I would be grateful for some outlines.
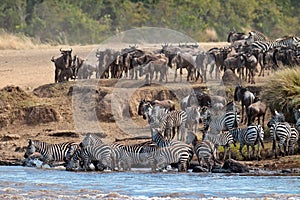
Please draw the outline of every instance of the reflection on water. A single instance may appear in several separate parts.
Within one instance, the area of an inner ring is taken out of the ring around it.
[[[262,198],[266,197],[279,198],[295,197],[300,198],[300,177],[292,176],[245,176],[222,174],[200,173],[153,173],[143,170],[138,170],[131,172],[107,172],[103,173],[93,172],[69,172],[62,170],[50,170],[22,167],[0,166],[0,199],[6,198],[39,199],[43,198],[52,199],[81,199],[85,198],[92,199],[98,198],[105,199],[146,199],[153,198],[157,199],[174,198],[187,199],[212,198],[216,197],[223,198]]]

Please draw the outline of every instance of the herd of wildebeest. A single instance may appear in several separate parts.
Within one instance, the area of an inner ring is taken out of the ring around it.
[[[215,79],[220,79],[220,73],[228,69],[230,69],[239,76],[240,81],[243,78],[251,84],[255,83],[254,77],[259,65],[260,67],[259,76],[264,76],[264,70],[276,70],[282,67],[300,65],[299,37],[293,36],[284,36],[275,40],[270,40],[264,35],[257,31],[250,31],[249,34],[230,32],[227,41],[231,44],[221,48],[212,48],[205,52],[198,44],[179,43],[179,45],[171,44],[163,44],[161,48],[157,48],[153,50],[141,49],[136,45],[119,50],[112,49],[98,50],[94,53],[98,61],[97,63],[89,63],[89,61],[77,55],[72,56],[72,49],[59,50],[63,56],[56,58],[52,57],[51,61],[55,63],[55,82],[62,82],[71,79],[88,79],[94,76],[103,79],[114,78],[118,79],[123,78],[135,79],[145,75],[147,84],[151,84],[155,74],[157,80],[160,73],[159,81],[168,81],[169,68],[175,71],[174,82],[178,76],[176,72],[178,68],[182,76],[184,68],[187,72],[187,81],[207,81],[206,75],[209,71],[210,79],[215,71]]]
[[[58,144],[48,144],[44,142],[30,139],[25,154],[26,162],[36,152],[41,153],[44,164],[52,164],[57,161],[64,161],[67,170],[83,169],[88,170],[93,162],[95,169],[130,170],[132,165],[140,165],[150,167],[154,171],[158,169],[162,170],[172,163],[176,163],[179,171],[187,171],[192,158],[195,154],[200,165],[206,167],[209,171],[227,157],[231,158],[230,147],[239,143],[239,152],[244,159],[261,159],[260,150],[264,145],[266,125],[265,120],[267,105],[257,96],[245,86],[237,85],[233,95],[235,100],[228,102],[225,97],[193,91],[186,97],[180,100],[180,108],[176,108],[173,100],[141,100],[137,109],[139,116],[148,121],[151,140],[136,144],[125,144],[121,142],[104,143],[98,134],[87,133],[81,143],[69,142]],[[228,36],[229,46],[221,48],[213,48],[207,51],[199,50],[198,44],[163,45],[161,49],[146,51],[133,46],[119,51],[108,49],[101,51],[97,50],[95,55],[98,59],[98,64],[88,64],[81,58],[77,56],[71,57],[72,50],[60,50],[63,56],[51,59],[55,64],[55,82],[63,82],[69,79],[88,79],[94,77],[103,79],[114,78],[118,79],[122,78],[135,79],[145,75],[146,83],[151,85],[155,75],[161,81],[168,81],[169,69],[175,69],[174,82],[177,77],[176,69],[180,69],[180,81],[182,81],[182,70],[187,69],[187,81],[207,81],[206,74],[208,69],[211,80],[213,71],[215,71],[215,79],[219,79],[222,70],[231,70],[236,73],[240,80],[244,79],[254,85],[254,76],[259,64],[261,70],[259,75],[264,75],[264,70],[276,70],[282,67],[300,65],[299,38],[294,36],[287,36],[271,41],[264,35],[256,31],[250,31],[247,35],[242,33],[230,32]],[[298,153],[299,149],[300,111],[294,108],[294,114],[296,124],[287,123],[284,115],[276,110],[271,111],[272,115],[267,124],[272,145],[273,155],[277,158],[277,145],[279,149],[279,156]],[[219,153],[219,146],[224,146],[224,155],[221,160]],[[246,144],[248,157],[244,155],[243,148]],[[201,130],[199,123],[204,124]],[[249,148],[252,147],[252,156]],[[201,138],[198,133],[202,133]],[[257,152],[255,157],[255,148]]]

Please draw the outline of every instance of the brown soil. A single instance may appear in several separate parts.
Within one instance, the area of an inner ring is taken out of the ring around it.
[[[157,84],[149,87],[141,86],[133,92],[128,101],[129,105],[122,101],[122,98],[115,98],[121,100],[120,107],[113,112],[110,107],[111,99],[112,95],[127,95],[130,91],[130,82],[125,80],[120,87],[116,80],[95,80],[91,82],[80,82],[80,87],[78,87],[78,82],[71,81],[67,83],[59,84],[53,84],[54,78],[54,65],[50,60],[52,56],[59,56],[59,47],[23,50],[0,50],[0,73],[1,77],[0,86],[0,164],[17,163],[23,159],[24,151],[29,138],[36,139],[53,143],[58,143],[68,141],[73,141],[80,142],[86,132],[97,132],[100,126],[102,132],[105,134],[104,141],[109,142],[119,139],[144,136],[148,137],[150,134],[147,128],[147,122],[137,115],[137,108],[138,102],[141,98],[152,99],[163,99],[167,97],[175,101],[178,107],[178,100],[182,98],[186,89],[179,83],[172,83],[172,90],[164,86]],[[260,168],[275,169],[283,169],[298,168],[300,161],[299,154],[278,159],[265,159],[261,161],[245,162],[247,165]],[[86,58],[97,46],[72,46],[73,53]],[[207,85],[198,83],[192,83],[191,86],[195,89],[204,89]],[[89,112],[89,106],[97,101],[97,106],[92,106],[95,110],[96,115],[92,116],[93,112]],[[203,44],[205,49],[221,45],[220,44]],[[74,98],[79,98],[82,104],[73,106]],[[257,87],[263,83],[264,78],[257,78]],[[74,116],[75,111],[80,111],[80,118]],[[127,126],[130,121],[135,128],[134,130]],[[228,93],[227,97],[232,99],[232,94]],[[92,96],[92,102],[87,97]],[[145,80],[140,80],[141,85]],[[117,93],[115,89],[118,88]],[[90,130],[86,129],[88,126]]]

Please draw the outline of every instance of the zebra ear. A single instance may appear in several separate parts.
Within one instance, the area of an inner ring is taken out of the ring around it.
[[[28,139],[28,144],[31,145],[32,145],[32,140],[30,139]]]
[[[279,115],[278,111],[276,110],[274,110],[275,114],[275,115]]]

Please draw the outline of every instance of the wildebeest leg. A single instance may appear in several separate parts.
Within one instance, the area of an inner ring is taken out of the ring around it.
[[[177,74],[177,68],[175,69],[174,82],[176,82]]]
[[[59,78],[60,72],[61,70],[57,68],[55,70],[55,83],[59,82]]]
[[[180,67],[180,82],[182,82],[182,76],[183,72],[182,71],[182,67]],[[188,77],[189,77],[189,76],[188,75]],[[187,79],[188,79],[188,78],[187,77]]]

